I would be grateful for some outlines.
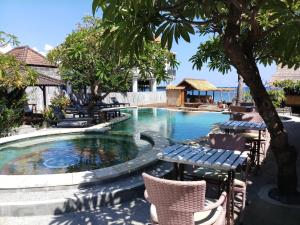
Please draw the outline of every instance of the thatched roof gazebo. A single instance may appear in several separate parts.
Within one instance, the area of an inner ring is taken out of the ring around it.
[[[300,68],[296,69],[296,70],[293,68],[289,69],[287,66],[283,67],[280,66],[282,65],[277,65],[276,71],[275,74],[273,74],[271,78],[270,83],[273,83],[275,81],[290,80],[295,81],[299,81],[300,79]]]
[[[228,92],[236,89],[232,88],[219,88],[214,85],[208,81],[204,79],[197,79],[187,78],[183,80],[177,85],[170,85],[166,87],[167,93],[167,101],[168,105],[174,105],[179,106],[186,105],[188,102],[189,106],[194,104],[196,106],[203,103],[213,103],[214,101],[214,96],[216,91],[224,92]],[[199,93],[198,95],[194,95],[194,91],[198,91]],[[201,95],[199,94],[204,91],[206,95]],[[212,96],[207,94],[209,93],[207,92],[212,92]],[[192,92],[189,95],[188,92]]]
[[[207,91],[215,91],[219,89],[214,85],[208,81],[203,79],[194,79],[188,78],[186,79],[185,79],[178,84],[177,87],[185,87],[185,89],[190,90]]]

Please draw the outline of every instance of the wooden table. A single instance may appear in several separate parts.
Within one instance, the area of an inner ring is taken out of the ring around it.
[[[227,209],[227,224],[231,224],[231,219],[233,215],[233,201],[233,184],[235,177],[235,171],[247,162],[248,152],[243,152],[235,150],[215,149],[203,146],[201,147],[192,147],[192,146],[176,144],[177,145],[170,146],[166,148],[160,153],[157,154],[157,157],[161,160],[176,163],[180,166],[185,164],[192,165],[219,170],[228,171],[228,178],[227,182],[228,194]]]
[[[258,136],[256,153],[257,159],[257,168],[259,168],[260,160],[260,154],[261,136],[261,132],[266,130],[267,127],[266,127],[265,123],[256,123],[254,122],[240,121],[231,120],[226,122],[220,123],[218,124],[219,128],[223,130],[227,133],[228,133],[232,130],[233,131],[250,130],[254,130],[258,131]]]

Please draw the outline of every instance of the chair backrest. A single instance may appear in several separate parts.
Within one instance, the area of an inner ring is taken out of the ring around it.
[[[50,107],[54,110],[53,111],[54,115],[58,121],[63,120],[61,119],[65,119],[65,115],[62,111],[60,107],[51,105]]]
[[[242,136],[237,135],[225,134],[210,134],[209,137],[209,143],[212,148],[222,149],[233,150],[245,151],[246,138]]]
[[[113,103],[119,103],[116,97],[111,97],[112,104]]]
[[[241,119],[242,121],[246,121],[260,123],[264,122],[262,118],[259,114],[260,113],[253,112],[251,113],[247,113],[243,114]]]
[[[247,112],[248,108],[247,110],[247,107],[241,106],[235,106],[231,105],[229,108],[230,111],[233,112]]]
[[[240,106],[254,106],[254,103],[252,102],[242,102],[241,101]]]
[[[201,211],[204,207],[205,200],[206,182],[204,181],[176,181],[163,179],[154,177],[144,173],[143,174],[144,181],[150,202],[155,205],[157,213],[158,221],[160,225],[185,225],[194,224],[194,213]]]

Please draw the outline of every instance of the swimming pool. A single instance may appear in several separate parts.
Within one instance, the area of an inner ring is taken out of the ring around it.
[[[229,119],[228,115],[220,113],[204,112],[191,112],[173,111],[164,109],[150,108],[132,108],[123,110],[123,112],[131,115],[129,119],[112,125],[110,133],[84,133],[43,136],[32,138],[24,139],[0,145],[0,174],[9,175],[25,175],[71,173],[77,172],[95,170],[109,167],[123,163],[134,159],[140,154],[152,148],[151,144],[147,141],[139,139],[140,133],[146,131],[155,131],[160,133],[161,135],[174,141],[180,141],[197,138],[207,135],[215,123],[225,121]]]
[[[212,128],[215,123],[222,122],[229,120],[229,115],[220,113],[212,112],[191,112],[177,111],[155,108],[135,108],[123,110],[123,112],[131,115],[131,118],[123,122],[112,125],[112,129],[111,129],[113,133],[136,133],[148,130],[156,131],[162,134],[164,137],[169,138],[174,141],[183,141],[187,139],[193,139],[201,137],[207,135]]]
[[[31,138],[11,143],[0,146],[0,174],[11,175],[21,175],[26,174],[30,175],[41,174],[68,173],[99,169],[119,164],[130,160],[136,157],[139,152],[151,148],[151,144],[142,140],[135,140],[133,136],[127,135],[117,135],[89,133],[82,133],[80,134],[73,134],[57,135],[35,138]]]

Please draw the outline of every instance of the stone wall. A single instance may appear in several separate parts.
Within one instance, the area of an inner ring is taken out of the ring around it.
[[[27,86],[26,91],[28,102],[28,104],[36,104],[37,106],[37,111],[41,113],[44,109],[43,100],[43,93],[40,87],[28,87]],[[60,79],[61,79],[58,72],[58,68],[45,67],[35,66],[30,66],[30,68],[31,68],[39,73],[53,78]],[[59,87],[46,87],[46,101],[47,105],[51,105],[51,99],[57,95],[61,92],[61,88]]]
[[[131,106],[135,106],[151,104],[157,104],[166,103],[166,92],[164,91],[160,91],[156,92],[136,92],[116,93],[111,93],[105,98],[103,102],[107,103],[111,103],[111,98],[114,97],[120,102],[123,103],[130,103]]]

